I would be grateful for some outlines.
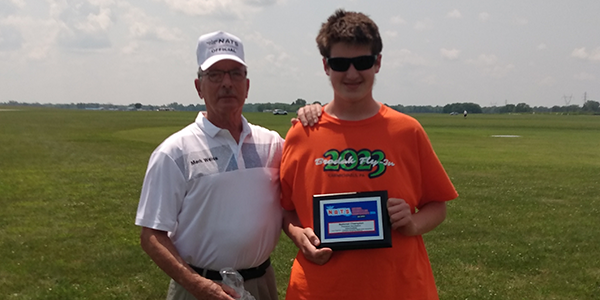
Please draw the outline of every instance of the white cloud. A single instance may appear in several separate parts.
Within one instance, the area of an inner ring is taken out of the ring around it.
[[[571,56],[576,58],[585,59],[590,55],[587,52],[585,47],[581,48],[577,48],[572,51]]]
[[[259,6],[270,5],[276,3],[276,1],[266,0],[158,0],[165,3],[170,9],[181,12],[188,15],[197,16],[208,16],[226,18],[242,19],[250,13],[256,12]]]
[[[100,8],[100,12],[97,14],[88,14],[84,22],[79,22],[73,25],[75,28],[87,33],[92,33],[98,31],[105,31],[112,25],[111,14],[111,10],[107,8]]]
[[[286,97],[329,101],[330,88],[314,45],[314,39],[320,24],[334,9],[320,16],[315,10],[318,1],[260,0],[0,0],[0,78],[0,99],[47,99],[51,101],[80,101],[103,102],[106,98],[114,102],[147,101],[158,102],[173,98],[185,104],[198,101],[192,87],[178,88],[177,82],[189,80],[189,71],[195,69],[194,52],[195,40],[202,33],[220,29],[234,32],[246,43],[254,96],[257,102],[275,102]],[[560,6],[548,6],[544,14],[537,14],[534,6],[524,6],[515,1],[505,3],[506,7],[520,7],[514,11],[481,6],[476,0],[467,5],[451,5],[441,9],[436,17],[422,13],[430,7],[425,2],[390,10],[396,6],[381,0],[368,1],[350,0],[346,4],[363,11],[368,6],[372,16],[384,16],[380,28],[385,43],[383,72],[393,78],[400,76],[404,79],[408,99],[428,98],[427,104],[439,104],[461,98],[460,92],[473,83],[473,76],[477,76],[477,87],[472,88],[479,100],[488,95],[499,95],[493,101],[504,103],[505,98],[532,99],[530,105],[551,104],[555,88],[585,89],[593,100],[598,98],[600,84],[600,44],[593,37],[600,18],[593,18],[593,5],[574,5],[567,11],[560,11]],[[104,84],[94,96],[87,93],[94,77],[81,76],[88,67],[93,67]],[[26,78],[36,80],[44,74],[60,74],[38,89],[27,88]],[[451,70],[455,76],[452,89],[431,89],[424,84],[448,84],[441,75]],[[554,39],[564,44],[547,43],[546,32],[557,22],[551,16],[562,15],[560,30],[553,31]],[[398,87],[381,79],[379,94],[397,92]],[[470,27],[444,26],[443,22],[463,22],[468,19],[473,22]],[[516,76],[509,91],[497,78]],[[176,87],[169,95],[157,87],[161,82]],[[537,54],[523,55],[522,51],[514,51],[519,47]],[[536,25],[526,30],[516,24]],[[577,26],[584,17],[589,26]],[[513,37],[500,43],[497,37]],[[138,74],[149,74],[143,81]],[[296,88],[307,84],[311,89]],[[267,78],[273,84],[263,84]],[[461,38],[465,34],[472,38]]]
[[[22,9],[26,6],[24,0],[8,0],[10,1],[2,0],[4,1],[0,1],[0,17],[13,15],[15,13],[20,9]]]
[[[588,53],[588,52],[585,46],[581,48],[577,48],[572,51],[571,56],[577,58],[585,60],[587,60],[595,62],[600,62],[600,47],[597,48]]]
[[[8,50],[12,49],[17,50],[12,59],[19,60],[39,60],[46,59],[49,55],[59,31],[59,25],[57,21],[53,20],[45,20],[29,17],[11,16],[0,21],[0,25],[4,30],[8,30],[10,36],[5,37],[3,46]]]
[[[111,42],[109,38],[108,32],[113,24],[111,9],[107,6],[112,4],[108,1],[88,1],[75,0],[71,1],[55,1],[50,3],[50,16],[58,22],[60,30],[57,37],[58,44],[66,48],[73,49],[86,50],[107,48],[111,46]]]
[[[269,64],[280,68],[285,66],[286,65],[286,61],[290,59],[290,55],[285,52],[280,52],[276,54],[267,54],[264,58]]]
[[[498,78],[502,78],[507,76],[516,67],[512,64],[501,64],[497,56],[492,54],[488,55],[484,54],[480,54],[476,59],[470,59],[466,62],[480,68],[484,74],[493,77]]]
[[[26,4],[25,0],[10,0],[10,2],[11,2],[15,5],[20,8],[24,8]]]
[[[280,52],[284,48],[280,46],[271,40],[268,39],[264,37],[261,33],[257,32],[253,32],[252,34],[246,36],[244,40],[253,41],[262,47],[272,49],[279,50]]]
[[[87,0],[90,4],[103,7],[108,6],[114,5],[116,4],[115,0]]]
[[[135,39],[146,40],[169,41],[178,41],[183,39],[181,31],[177,28],[169,28],[160,25],[161,21],[159,19],[148,16],[145,12],[138,8],[134,7],[129,7],[128,11],[123,18],[129,22],[129,32],[131,37]]]
[[[160,26],[156,26],[152,23],[146,22],[134,22],[130,27],[130,33],[133,38],[144,40],[174,41],[181,40],[180,34],[177,29],[170,29]]]
[[[58,38],[59,45],[65,48],[77,50],[98,50],[103,49],[110,48],[112,44],[107,34],[101,33],[95,33],[91,34],[78,31],[74,30],[65,29],[59,33]]]
[[[590,51],[589,55],[585,50],[585,48],[583,48],[587,59],[594,62],[600,62],[600,47]]]
[[[121,53],[126,54],[132,54],[136,53],[140,46],[138,42],[136,41],[131,41],[130,43],[121,49]]]
[[[496,64],[498,60],[497,56],[492,54],[490,55],[482,54],[477,57],[477,59],[471,59],[467,60],[468,63],[473,64],[479,66],[490,66]]]
[[[496,65],[492,68],[488,68],[484,69],[484,72],[492,77],[498,78],[502,78],[507,76],[511,71],[515,69],[515,66],[512,64],[509,64],[505,65]]]
[[[580,72],[582,73],[576,74],[573,77],[573,78],[580,81],[595,81],[596,79],[595,75],[584,72]]]
[[[441,48],[440,50],[440,54],[441,54],[443,58],[450,60],[454,60],[458,59],[458,57],[461,51],[456,49],[449,49]]]
[[[449,18],[462,18],[462,15],[458,9],[454,9],[454,10],[447,13],[446,17]]]
[[[409,50],[405,49],[401,49],[399,50],[394,50],[387,52],[385,65],[386,67],[395,68],[401,67],[406,65],[413,66],[417,66],[424,67],[433,65],[433,63],[428,60],[424,57],[417,54],[413,53]]]
[[[382,34],[386,37],[394,38],[398,36],[398,32],[396,31],[388,30],[386,31]]]
[[[478,18],[479,20],[484,22],[488,20],[489,20],[490,16],[490,14],[486,12],[483,12],[479,14]]]
[[[21,32],[14,26],[0,26],[0,52],[5,51],[12,51],[17,50],[21,48],[23,43],[23,38]]]
[[[538,85],[542,86],[551,87],[549,86],[554,86],[556,83],[557,82],[556,79],[551,76],[548,76],[538,81]]]
[[[524,26],[522,25],[527,25],[529,23],[528,19],[522,18],[515,18],[513,21],[514,24],[517,25]]]
[[[432,20],[428,18],[421,21],[417,21],[415,24],[414,28],[419,31],[421,31],[433,29],[434,25]]]
[[[256,63],[252,63],[252,69],[261,69],[266,70],[270,75],[285,76],[298,76],[298,68],[292,66],[292,62],[295,58],[285,51],[285,48],[269,39],[265,38],[260,32],[255,32],[245,36],[242,39],[247,46],[250,43],[254,43],[260,48],[268,50],[266,55]]]
[[[23,9],[25,6],[25,2],[22,0],[12,0],[8,1],[4,0],[0,2],[0,17],[4,16],[8,16],[12,15],[18,11],[19,9]]]
[[[390,22],[393,24],[406,24],[406,21],[402,18],[399,16],[395,16],[391,18]]]
[[[275,4],[279,1],[275,0],[243,0],[244,3],[255,6],[270,6]]]
[[[437,83],[437,79],[435,74],[433,74],[420,78],[420,80],[419,81],[427,85],[434,85]]]

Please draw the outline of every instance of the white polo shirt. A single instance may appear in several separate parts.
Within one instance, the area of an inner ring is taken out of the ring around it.
[[[256,267],[267,259],[276,246],[281,231],[282,211],[280,204],[279,170],[284,140],[276,132],[250,124],[242,116],[243,128],[238,145],[228,131],[215,126],[199,112],[196,121],[168,138],[152,153],[144,181],[136,218],[136,225],[169,232],[169,236],[183,259],[194,266],[216,270],[226,267],[237,269]]]

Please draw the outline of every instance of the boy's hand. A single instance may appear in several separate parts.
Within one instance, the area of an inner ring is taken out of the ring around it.
[[[408,203],[405,202],[405,200],[397,198],[389,198],[387,204],[388,211],[393,230],[396,230],[406,236],[412,236],[417,235],[417,227],[413,220],[412,215],[411,209]]]
[[[319,238],[315,235],[313,230],[309,227],[303,229],[303,237],[301,242],[300,249],[305,257],[310,261],[318,265],[322,265],[326,263],[331,258],[333,251],[329,248],[323,248],[319,249],[315,248],[320,244]]]

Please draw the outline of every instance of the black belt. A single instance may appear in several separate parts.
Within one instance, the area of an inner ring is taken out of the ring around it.
[[[241,274],[245,281],[248,280],[261,277],[266,273],[266,269],[271,265],[269,257],[267,260],[260,265],[256,267],[239,270],[236,271]],[[221,281],[222,279],[219,271],[212,270],[206,269],[201,268],[190,265],[190,267],[196,271],[200,275],[208,279]]]

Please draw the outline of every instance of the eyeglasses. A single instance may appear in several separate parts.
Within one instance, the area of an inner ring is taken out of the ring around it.
[[[326,58],[326,62],[332,70],[339,72],[344,72],[348,70],[351,64],[352,64],[357,71],[366,70],[372,68],[377,58],[377,55],[368,55],[364,56],[360,56],[351,58],[340,57],[330,58]]]
[[[211,82],[215,83],[219,83],[223,81],[225,74],[229,74],[230,79],[237,82],[242,81],[246,79],[247,73],[247,71],[239,69],[235,69],[227,71],[217,70],[209,71],[202,74],[202,76],[206,76]]]

